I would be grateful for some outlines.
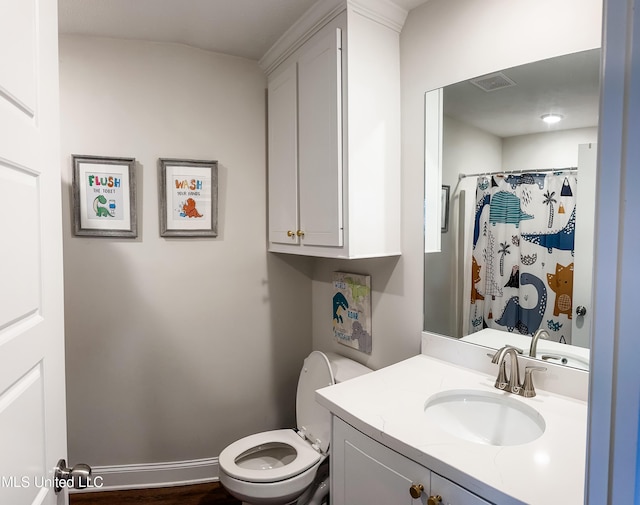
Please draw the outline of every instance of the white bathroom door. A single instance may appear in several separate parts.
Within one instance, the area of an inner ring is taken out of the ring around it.
[[[64,375],[63,290],[59,130],[57,0],[2,0],[0,20],[0,505],[61,505],[67,502],[66,492],[55,494],[53,487],[53,470],[59,458],[66,458],[66,431]]]
[[[594,235],[596,191],[597,143],[579,145],[578,158],[578,184],[576,201],[577,213],[574,251],[574,272],[572,310],[572,331],[571,344],[579,347],[590,348],[590,340],[592,316],[592,286],[594,262]]]

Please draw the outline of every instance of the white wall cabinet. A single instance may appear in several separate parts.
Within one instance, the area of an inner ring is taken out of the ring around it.
[[[443,477],[379,443],[355,429],[334,415],[331,451],[332,464],[331,473],[331,505],[368,505],[375,504],[414,505],[490,505],[490,503]],[[414,498],[411,493],[411,489],[420,496]]]
[[[269,134],[269,241],[274,244],[339,247],[343,245],[342,195],[341,90],[341,28],[320,32],[304,45],[297,60],[292,62],[270,82],[268,88]]]
[[[348,258],[400,255],[400,95],[399,32],[406,16],[404,10],[384,4],[386,12],[375,11],[381,3],[374,0],[329,0],[318,3],[290,29],[260,62],[268,75],[268,155],[269,251],[326,257]]]

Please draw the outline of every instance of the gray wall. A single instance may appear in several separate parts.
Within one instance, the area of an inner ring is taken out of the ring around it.
[[[217,456],[224,445],[246,433],[292,423],[295,385],[300,363],[309,349],[335,350],[377,368],[418,353],[423,320],[423,129],[424,91],[510,66],[600,46],[601,4],[600,0],[456,0],[432,0],[411,11],[401,37],[402,119],[402,257],[347,261],[297,258],[266,253],[265,116],[265,80],[256,63],[179,46],[70,37],[61,38],[62,143],[65,196],[70,188],[70,153],[136,157],[139,161],[141,236],[137,241],[71,238],[68,197],[65,201],[65,258],[69,440],[70,460],[82,459],[98,465],[172,461]],[[213,240],[168,240],[158,238],[156,161],[158,157],[214,158],[220,161],[220,238]],[[335,269],[372,275],[373,351],[370,357],[333,341],[331,314],[331,274]]]
[[[217,456],[228,443],[251,432],[293,426],[296,382],[302,360],[311,349],[311,269],[310,260],[266,254],[266,202],[265,77],[256,62],[176,45],[69,36],[62,36],[60,45],[66,340],[69,459],[99,466],[186,460]],[[136,157],[137,161],[139,239],[72,238],[70,212],[71,154]],[[219,236],[215,239],[166,239],[158,236],[157,159],[163,157],[219,160]]]

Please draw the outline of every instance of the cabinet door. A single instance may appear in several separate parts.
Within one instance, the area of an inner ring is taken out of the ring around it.
[[[297,80],[296,65],[294,62],[283,72],[268,83],[268,136],[269,157],[268,180],[269,216],[269,241],[278,243],[297,244],[299,240],[296,234],[298,227],[297,130]]]
[[[354,429],[337,418],[334,418],[334,432],[332,452],[332,478],[331,499],[332,505],[417,505],[425,503],[429,493],[429,471],[423,467],[378,443]],[[420,499],[413,499],[409,493],[412,485],[422,485],[424,490]]]
[[[489,502],[466,490],[449,480],[444,478],[432,472],[431,477],[431,494],[442,496],[442,505],[491,505]]]
[[[302,245],[339,246],[343,245],[342,144],[342,88],[341,29],[320,32],[308,42],[298,61],[298,112],[300,228],[303,233]]]

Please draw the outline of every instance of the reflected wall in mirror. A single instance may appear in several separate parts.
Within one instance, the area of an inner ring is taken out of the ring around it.
[[[441,234],[441,251],[425,253],[424,330],[495,348],[510,344],[529,351],[534,332],[546,330],[538,342],[536,357],[554,363],[589,369],[590,315],[600,63],[599,48],[515,67],[426,93],[427,136],[442,138],[439,153],[426,153],[428,171],[430,158],[438,160],[442,184],[451,186],[448,232]],[[542,119],[552,113],[562,120],[549,124]],[[434,113],[434,106],[442,110],[441,117]]]

